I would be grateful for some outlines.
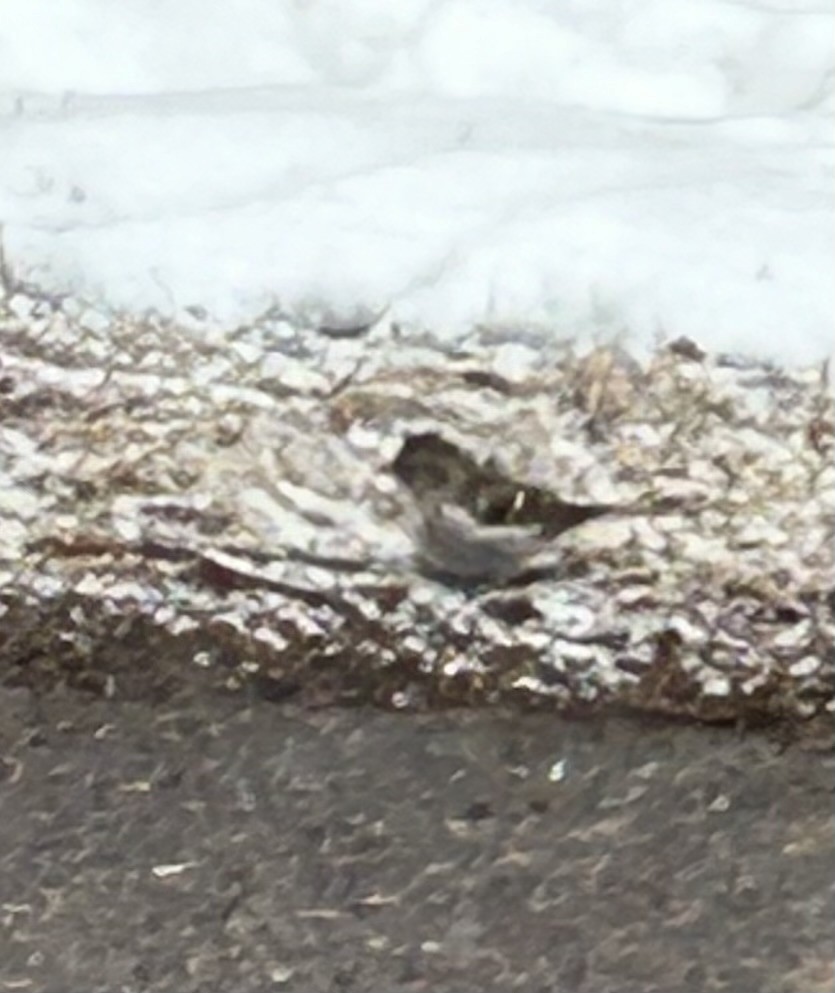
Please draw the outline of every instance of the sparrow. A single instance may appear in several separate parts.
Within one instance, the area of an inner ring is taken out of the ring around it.
[[[435,432],[407,436],[391,466],[392,473],[411,493],[419,512],[417,533],[421,563],[430,574],[455,584],[503,583],[529,572],[531,558],[545,549],[555,537],[582,523],[619,509],[601,505],[578,505],[565,502],[547,489],[518,482],[506,476],[491,459],[483,464]]]

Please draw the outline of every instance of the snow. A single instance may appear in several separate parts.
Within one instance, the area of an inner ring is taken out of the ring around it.
[[[787,363],[818,360],[832,352],[833,305],[832,144],[833,12],[819,0],[309,0],[231,0],[217,5],[188,0],[5,0],[0,18],[0,213],[6,257],[22,277],[113,307],[174,313],[200,305],[218,322],[241,322],[275,304],[295,318],[387,311],[403,327],[456,339],[476,322],[594,341],[617,339],[639,352],[666,338],[688,335],[711,349],[751,352]]]

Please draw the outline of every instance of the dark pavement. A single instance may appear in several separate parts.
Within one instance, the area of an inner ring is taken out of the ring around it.
[[[0,989],[36,991],[348,990],[741,991],[812,993],[833,989],[833,755],[828,747],[798,741],[786,747],[764,734],[626,720],[568,722],[551,715],[490,711],[408,715],[364,709],[313,709],[225,691],[195,677],[164,693],[151,679],[95,694],[60,683],[0,686]]]

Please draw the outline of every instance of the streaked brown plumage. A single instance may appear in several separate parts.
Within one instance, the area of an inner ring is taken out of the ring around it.
[[[412,493],[422,516],[421,540],[423,557],[434,570],[467,580],[501,581],[523,572],[529,558],[566,530],[616,509],[598,505],[584,506],[567,503],[548,490],[514,481],[505,475],[491,462],[481,465],[471,456],[436,433],[423,433],[407,437],[392,465],[392,471]]]

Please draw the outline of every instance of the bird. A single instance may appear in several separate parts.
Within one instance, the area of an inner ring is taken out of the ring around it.
[[[417,537],[420,563],[431,574],[455,585],[510,582],[530,571],[530,560],[562,533],[592,519],[620,509],[602,505],[581,505],[565,502],[549,490],[510,479],[491,459],[483,464],[436,432],[407,435],[391,465],[392,474],[410,491],[418,511]]]

